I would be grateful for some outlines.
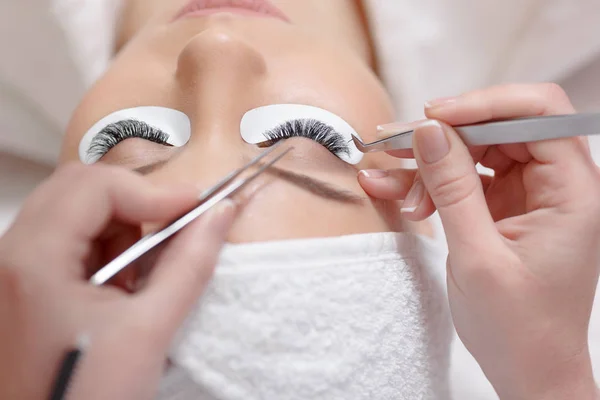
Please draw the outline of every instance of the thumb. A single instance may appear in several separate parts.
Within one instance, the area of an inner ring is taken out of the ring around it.
[[[149,278],[147,286],[142,292],[141,297],[145,307],[151,307],[153,315],[158,319],[165,318],[163,327],[169,329],[177,329],[187,316],[203,292],[211,278],[221,249],[232,225],[236,214],[236,206],[232,200],[224,199],[206,214],[186,228],[175,237],[160,254]]]
[[[426,188],[440,215],[447,238],[450,251],[456,254],[468,254],[473,250],[483,245],[488,246],[493,241],[499,238],[494,222],[487,205],[480,178],[468,149],[457,134],[451,127],[434,120],[430,120],[417,127],[414,132],[413,149],[419,168],[419,173]]]

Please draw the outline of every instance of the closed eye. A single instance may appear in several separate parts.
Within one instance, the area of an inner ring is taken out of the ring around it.
[[[111,149],[124,140],[132,138],[138,138],[147,140],[158,144],[171,146],[168,142],[170,135],[142,121],[134,119],[127,119],[110,124],[101,130],[93,139],[88,149],[87,154],[88,158],[99,159],[108,153]]]
[[[313,119],[297,119],[288,121],[264,133],[267,141],[260,143],[261,148],[272,145],[280,140],[296,137],[308,138],[322,145],[335,155],[339,157],[343,155],[350,156],[350,149],[343,136],[332,127],[320,121]]]

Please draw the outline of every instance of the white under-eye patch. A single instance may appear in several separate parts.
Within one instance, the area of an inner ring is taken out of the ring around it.
[[[166,142],[171,145],[176,147],[180,147],[184,145],[189,141],[191,134],[191,122],[187,115],[177,110],[163,107],[146,106],[121,110],[113,113],[105,117],[92,126],[83,137],[79,146],[79,157],[82,162],[86,164],[92,164],[98,161],[101,155],[94,154],[90,154],[90,149],[96,137],[102,130],[111,125],[121,121],[134,120],[143,122],[149,126],[159,130],[168,135]]]
[[[240,132],[243,140],[251,144],[256,144],[270,140],[268,133],[285,124],[291,121],[304,120],[308,120],[317,121],[332,128],[335,133],[341,137],[341,140],[347,148],[347,153],[337,153],[338,157],[344,161],[351,164],[357,164],[363,158],[363,154],[357,149],[350,135],[354,134],[360,138],[359,134],[344,120],[337,115],[331,112],[317,107],[297,104],[277,104],[260,107],[249,111],[241,119]]]

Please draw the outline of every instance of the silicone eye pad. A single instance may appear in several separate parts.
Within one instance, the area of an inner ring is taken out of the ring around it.
[[[353,134],[360,137],[356,131],[345,121],[340,117],[329,111],[317,107],[297,104],[279,104],[265,106],[253,109],[249,111],[243,116],[240,126],[240,132],[243,140],[250,144],[257,144],[268,140],[266,133],[283,124],[290,121],[309,119],[315,120],[332,127],[337,134],[341,135],[349,150],[349,154],[338,154],[339,158],[348,163],[353,164],[357,164],[363,158],[363,154],[357,149],[352,140],[351,135]]]
[[[92,126],[83,137],[79,146],[79,157],[82,162],[86,164],[92,164],[98,161],[99,156],[91,156],[89,153],[90,147],[94,139],[103,129],[112,124],[126,120],[135,120],[142,121],[151,126],[162,131],[168,135],[167,143],[176,147],[180,147],[184,145],[189,141],[191,134],[191,123],[187,115],[179,111],[168,108],[147,106],[149,107],[139,107],[121,110],[113,113],[105,117]]]

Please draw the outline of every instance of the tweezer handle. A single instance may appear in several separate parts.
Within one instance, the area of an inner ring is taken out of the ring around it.
[[[520,143],[579,136],[600,134],[600,114],[573,114],[566,115],[539,117],[532,117],[464,126],[454,127],[457,132],[466,144],[471,146],[514,143]]]
[[[465,143],[469,146],[488,145],[531,142],[569,137],[595,135],[600,134],[600,113],[583,113],[579,114],[535,117],[530,117],[460,126],[454,126],[454,128]],[[363,152],[386,151],[412,148],[412,141],[413,131],[406,131],[358,148]]]

